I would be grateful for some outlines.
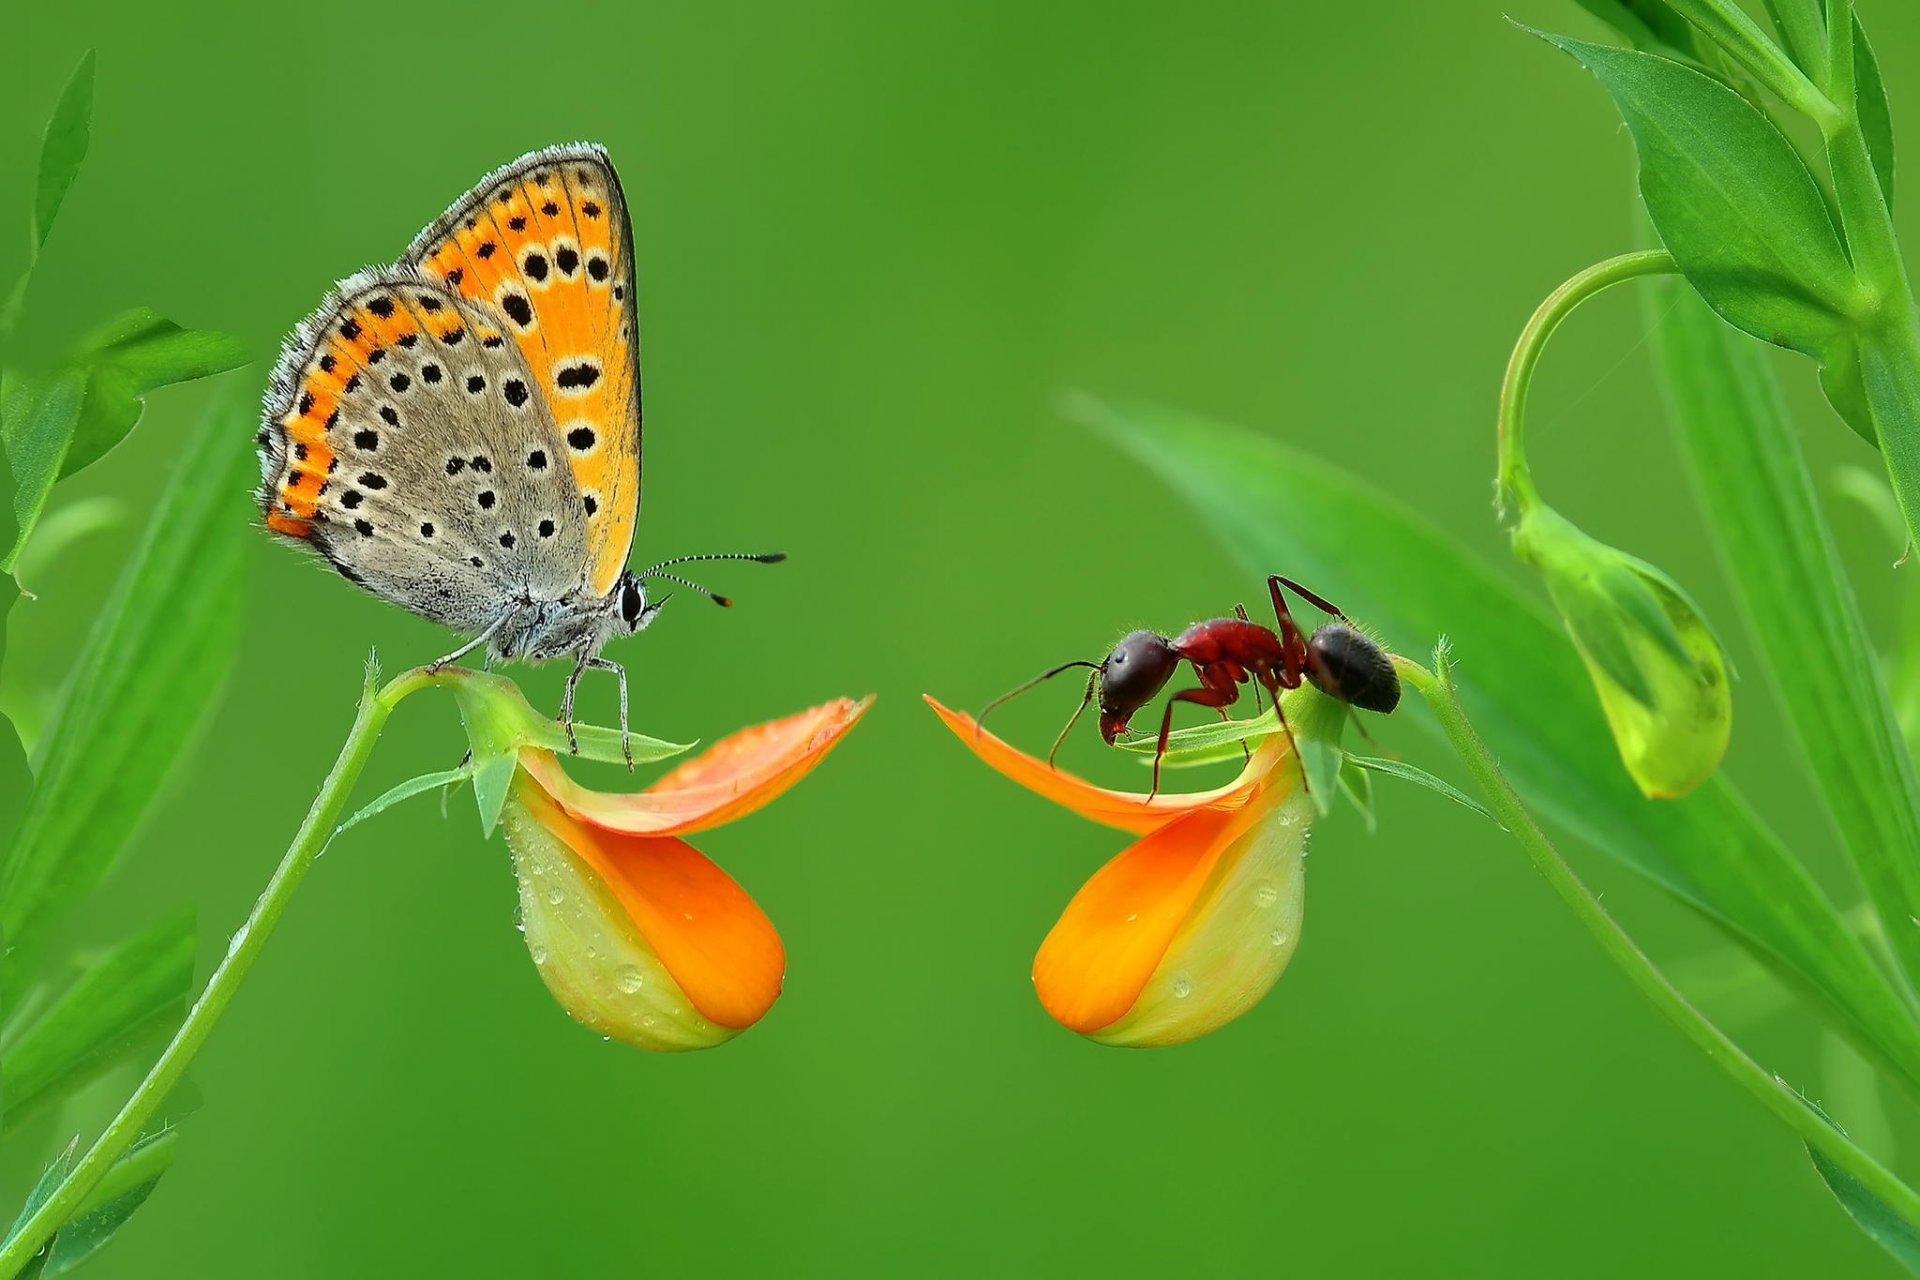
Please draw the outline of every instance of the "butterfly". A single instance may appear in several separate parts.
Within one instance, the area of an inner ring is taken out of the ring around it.
[[[576,684],[588,667],[617,674],[623,739],[628,725],[625,669],[599,655],[610,638],[645,630],[667,601],[648,598],[646,579],[673,580],[725,605],[732,602],[663,569],[695,560],[781,560],[780,552],[681,556],[639,573],[627,569],[641,489],[641,403],[631,227],[619,180],[604,148],[583,143],[533,151],[488,175],[417,236],[397,264],[362,271],[340,282],[287,340],[270,380],[258,437],[263,479],[258,494],[268,528],[315,551],[345,578],[387,601],[473,637],[429,669],[486,646],[486,661],[574,659],[560,714],[572,744]]]

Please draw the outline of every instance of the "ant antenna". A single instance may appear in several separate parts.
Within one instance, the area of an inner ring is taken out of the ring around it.
[[[788,558],[784,552],[767,553],[710,553],[680,556],[660,562],[651,568],[634,576],[641,579],[658,578],[672,581],[707,597],[723,608],[734,604],[731,598],[714,592],[678,575],[662,572],[666,567],[691,562],[726,560],[749,560],[766,564],[777,563]]]
[[[1074,660],[1054,667],[989,702],[976,717],[976,732],[982,729],[986,715],[1001,704],[1068,670],[1079,668],[1100,669],[1103,664],[1082,660]]]

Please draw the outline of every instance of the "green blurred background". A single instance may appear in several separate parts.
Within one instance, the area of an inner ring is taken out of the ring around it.
[[[646,357],[648,485],[636,556],[778,545],[792,563],[709,574],[741,603],[726,615],[690,599],[613,652],[633,673],[636,728],[702,738],[839,694],[879,693],[876,710],[823,770],[778,805],[701,841],[760,900],[789,944],[787,992],[760,1026],[720,1051],[663,1059],[607,1043],[569,1022],[545,993],[514,929],[509,861],[465,807],[417,801],[346,837],[324,858],[194,1071],[201,1096],[177,1167],[92,1273],[109,1277],[578,1276],[712,1272],[963,1275],[1019,1271],[1524,1276],[1891,1274],[1820,1187],[1798,1144],[1656,1018],[1490,825],[1423,792],[1386,791],[1375,836],[1344,812],[1316,833],[1305,943],[1268,1001],[1225,1031],[1179,1050],[1097,1049],[1051,1023],[1030,992],[1030,955],[1076,886],[1123,842],[989,775],[920,706],[922,690],[972,707],[1052,661],[1097,654],[1129,626],[1177,627],[1260,593],[1155,481],[1060,418],[1065,387],[1156,399],[1252,425],[1346,462],[1513,573],[1490,511],[1493,396],[1509,345],[1532,306],[1573,269],[1629,246],[1631,147],[1600,87],[1485,4],[668,3],[588,7],[61,4],[16,17],[0,56],[4,218],[22,222],[38,129],[81,50],[100,49],[93,148],[35,280],[24,344],[44,356],[126,306],[248,336],[263,363],[334,278],[386,259],[483,172],[533,146],[585,136],[609,145],[633,203]],[[269,540],[235,493],[232,536],[253,546],[248,638],[211,726],[80,939],[196,904],[208,969],[264,881],[341,741],[369,647],[393,670],[443,652],[449,639]],[[1642,344],[1647,320],[1626,290],[1581,312],[1535,385],[1535,460],[1544,488],[1573,519],[1670,569],[1721,621],[1736,661],[1750,652],[1675,467]],[[129,444],[60,494],[117,499],[123,523],[69,551],[11,616],[7,704],[30,721],[49,693],[211,386],[162,392]],[[1746,684],[1728,769],[1838,889],[1827,836],[1758,682]],[[422,695],[395,717],[365,788],[452,764],[462,748],[452,705]],[[1711,954],[1718,940],[1587,850],[1579,863],[1660,956]],[[1920,11],[1862,0],[1903,128],[1920,128]],[[1835,516],[1872,618],[1892,624],[1894,547],[1852,510]],[[1817,1035],[1789,1015],[1737,1029],[1815,1098],[1828,1087]],[[1813,397],[1809,366],[1783,363],[1817,464],[1874,461]],[[1060,687],[1008,709],[1002,731],[1040,748],[1074,702]],[[1570,0],[1522,0],[1516,17],[1584,35],[1598,30]],[[1083,729],[1068,762],[1115,783],[1139,776]],[[1411,724],[1378,729],[1412,761],[1458,776]],[[557,703],[561,670],[525,673],[535,701]],[[612,717],[612,682],[588,681],[587,714]],[[33,1171],[16,1159],[0,1188],[16,1204]],[[37,1126],[36,1161],[64,1138],[53,1117]],[[5,236],[0,278],[19,269],[23,236]]]

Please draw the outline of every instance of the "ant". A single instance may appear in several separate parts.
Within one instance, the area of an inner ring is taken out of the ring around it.
[[[1201,687],[1176,691],[1168,701],[1159,731],[1150,798],[1158,792],[1161,761],[1167,749],[1175,704],[1186,702],[1217,709],[1227,719],[1226,708],[1239,700],[1241,685],[1252,681],[1272,697],[1283,731],[1294,741],[1279,702],[1280,690],[1298,688],[1306,679],[1324,694],[1350,706],[1382,713],[1392,712],[1400,699],[1400,684],[1392,664],[1380,646],[1360,632],[1338,607],[1287,578],[1271,574],[1267,580],[1279,627],[1278,632],[1250,620],[1243,606],[1236,607],[1236,616],[1198,622],[1172,638],[1144,629],[1126,635],[1102,663],[1079,660],[1057,666],[987,704],[979,719],[1001,703],[1065,671],[1082,667],[1091,669],[1083,699],[1047,756],[1050,768],[1062,743],[1098,691],[1100,733],[1108,746],[1129,729],[1130,718],[1163,690],[1183,661],[1192,665]],[[1290,614],[1281,591],[1283,586],[1338,621],[1324,623],[1306,636]]]

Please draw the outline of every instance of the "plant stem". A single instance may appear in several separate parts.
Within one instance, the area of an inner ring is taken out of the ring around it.
[[[1626,253],[1597,263],[1574,275],[1550,294],[1527,322],[1511,354],[1501,389],[1498,413],[1498,459],[1497,490],[1502,508],[1510,495],[1522,514],[1539,501],[1524,454],[1524,417],[1531,380],[1548,339],[1563,320],[1587,300],[1615,284],[1642,276],[1678,273],[1679,267],[1664,249]]]
[[[325,845],[391,711],[404,697],[435,680],[421,669],[407,671],[376,692],[371,668],[355,717],[340,754],[297,833],[205,989],[151,1069],[85,1155],[34,1214],[0,1248],[0,1280],[11,1280],[41,1251],[85,1203],[89,1195],[131,1145],[182,1077],[244,980],[318,853]]]
[[[1397,655],[1393,660],[1400,676],[1426,699],[1449,740],[1482,789],[1491,808],[1521,846],[1539,872],[1600,945],[1649,1000],[1701,1050],[1812,1147],[1830,1159],[1909,1224],[1920,1229],[1920,1195],[1808,1106],[1785,1082],[1755,1062],[1686,998],[1606,911],[1542,831],[1467,718],[1455,692],[1443,647],[1435,656],[1435,672]]]

